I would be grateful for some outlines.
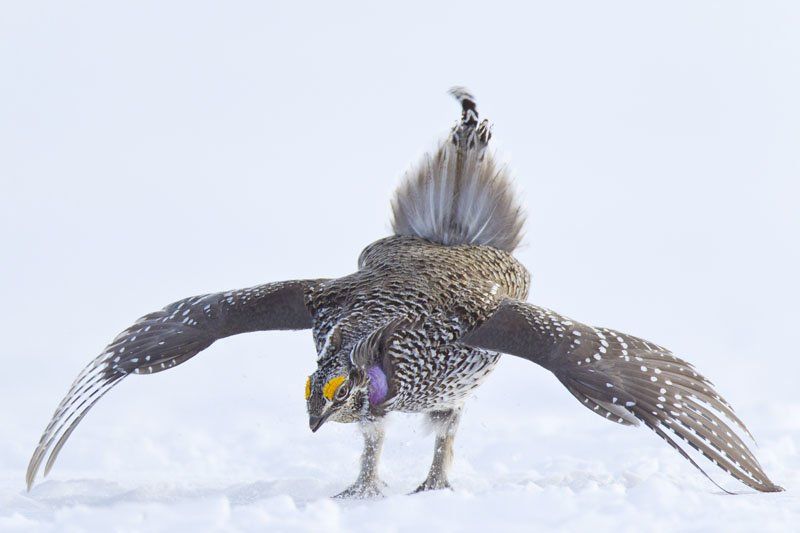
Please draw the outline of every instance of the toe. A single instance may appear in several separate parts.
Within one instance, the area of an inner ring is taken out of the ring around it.
[[[381,498],[383,495],[379,487],[376,483],[370,483],[368,484],[354,484],[343,491],[333,496],[333,498],[340,499],[362,499]]]
[[[452,490],[452,486],[450,484],[448,480],[432,479],[427,479],[422,483],[410,494],[414,494],[427,491],[436,490],[448,489]]]

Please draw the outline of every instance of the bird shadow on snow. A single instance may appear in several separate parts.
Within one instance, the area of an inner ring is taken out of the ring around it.
[[[161,484],[149,484],[134,488],[126,487],[118,483],[99,479],[80,479],[65,481],[50,480],[39,484],[28,493],[22,491],[4,499],[3,506],[18,511],[27,516],[48,514],[62,507],[82,506],[95,507],[109,507],[121,504],[152,503],[167,504],[183,501],[200,500],[224,497],[234,506],[247,505],[272,498],[289,496],[298,508],[304,507],[310,502],[326,498],[335,490],[332,486],[310,479],[286,479],[217,486]]]
[[[115,482],[97,479],[84,479],[64,481],[50,480],[35,486],[30,493],[20,492],[3,502],[4,506],[32,518],[48,516],[60,508],[77,506],[98,507],[152,503],[163,504],[224,498],[233,506],[244,506],[279,497],[290,497],[297,509],[302,509],[313,502],[327,499],[343,488],[309,478],[291,478],[287,479],[266,480],[218,486],[162,483],[148,484],[130,488]],[[630,491],[648,480],[628,472],[618,476],[578,469],[551,475],[543,475],[535,471],[492,479],[480,480],[470,476],[455,483],[455,494],[475,495],[510,491],[533,492],[563,490],[573,493],[601,491]],[[388,498],[401,497],[408,493],[400,484],[395,488],[385,490]],[[346,506],[349,500],[335,500]],[[667,484],[673,484],[671,480],[661,480]],[[703,491],[713,495],[715,490]]]

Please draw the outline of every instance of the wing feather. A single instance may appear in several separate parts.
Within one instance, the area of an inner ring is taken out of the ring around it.
[[[683,443],[744,484],[759,491],[770,492],[783,490],[769,479],[753,453],[733,428],[737,428],[752,440],[751,434],[729,404],[715,389],[712,383],[687,362],[657,344],[609,329],[587,326],[546,309],[512,299],[505,299],[488,319],[462,337],[461,342],[476,347],[523,357],[549,369],[583,405],[607,419],[627,425],[632,417],[638,419],[677,450],[707,477],[711,478],[678,442]],[[629,416],[614,416],[621,411]]]
[[[37,473],[49,451],[49,456],[45,464],[45,476],[50,471],[60,451],[79,423],[99,400],[122,379],[132,373],[156,373],[173,367],[189,359],[221,338],[250,331],[284,329],[306,329],[312,326],[312,317],[306,303],[310,293],[326,280],[302,280],[266,284],[241,290],[190,297],[173,303],[156,312],[150,313],[137,320],[133,325],[116,336],[100,355],[90,362],[78,376],[56,409],[31,458],[26,474],[27,485],[30,490]]]

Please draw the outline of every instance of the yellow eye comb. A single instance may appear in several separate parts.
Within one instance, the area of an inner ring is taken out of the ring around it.
[[[311,377],[308,377],[305,386],[305,400],[308,400],[311,394]]]
[[[327,399],[332,401],[335,393],[345,380],[347,378],[344,376],[338,376],[333,378],[332,378],[324,385],[323,390],[323,396]]]

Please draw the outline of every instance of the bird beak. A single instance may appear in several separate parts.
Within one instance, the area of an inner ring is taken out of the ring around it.
[[[327,413],[321,416],[317,416],[309,415],[309,426],[312,432],[316,432],[324,423],[327,419],[330,413]]]

